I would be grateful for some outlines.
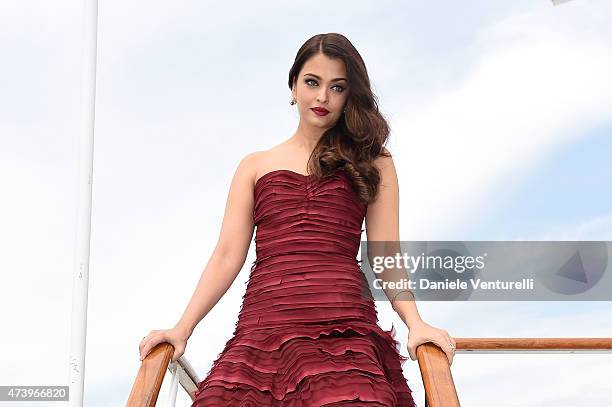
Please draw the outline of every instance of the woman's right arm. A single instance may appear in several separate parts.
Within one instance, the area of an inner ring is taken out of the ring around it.
[[[193,294],[182,316],[173,329],[165,331],[152,331],[141,343],[140,347],[141,359],[145,357],[151,349],[159,343],[176,341],[181,349],[176,349],[172,361],[177,360],[184,351],[184,344],[191,335],[195,327],[216,304],[229,288],[244,264],[254,231],[253,212],[254,201],[253,194],[255,152],[244,157],[240,162],[235,172],[230,186],[218,241],[203,271]]]
[[[220,233],[217,244],[208,262],[205,267],[192,297],[176,327],[190,335],[195,327],[216,304],[229,288],[244,265],[254,230],[253,215],[253,160],[253,153],[243,158],[238,166],[230,186]]]

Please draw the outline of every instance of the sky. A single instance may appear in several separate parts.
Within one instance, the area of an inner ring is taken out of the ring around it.
[[[391,126],[390,144],[400,183],[400,232],[402,240],[612,240],[612,78],[612,3],[605,0],[574,0],[554,7],[549,0],[531,1],[337,1],[324,5],[301,1],[234,2],[99,1],[97,80],[85,396],[85,406],[124,406],[139,367],[138,343],[152,329],[171,328],[181,316],[217,240],[231,178],[240,159],[252,151],[268,149],[294,134],[299,119],[287,85],[288,71],[300,45],[316,33],[339,32],[348,37],[364,58],[379,106]],[[0,307],[5,325],[0,341],[6,351],[0,370],[0,385],[67,385],[76,217],[81,64],[81,1],[3,0],[0,4],[0,179],[4,199],[0,200]],[[462,404],[470,406],[603,406],[609,404],[611,354],[456,354],[451,370]],[[422,319],[459,337],[612,337],[611,302],[533,302],[420,302],[418,306]],[[224,297],[200,323],[189,340],[185,355],[202,378],[233,332],[255,251],[252,246],[242,271]],[[379,323],[385,330],[395,326],[405,356],[408,331],[386,302],[377,302]],[[418,363],[407,361],[403,370],[419,407],[425,404]],[[167,374],[158,403],[164,403],[169,382]],[[180,390],[177,405],[189,405],[188,397]]]

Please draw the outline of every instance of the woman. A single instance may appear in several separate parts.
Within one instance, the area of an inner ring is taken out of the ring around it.
[[[256,259],[252,268],[235,331],[204,380],[200,383],[192,406],[313,406],[347,404],[382,406],[416,406],[400,366],[408,359],[398,353],[394,328],[386,332],[379,327],[373,297],[363,294],[364,277],[356,259],[365,218],[368,241],[398,241],[398,182],[392,158],[384,147],[390,129],[379,111],[362,58],[350,42],[340,34],[330,33],[313,36],[300,48],[289,74],[289,86],[300,116],[299,126],[293,136],[269,150],[251,153],[242,159],[232,180],[219,240],[183,316],[173,329],[152,331],[140,344],[141,361],[157,343],[168,342],[174,345],[173,362],[182,355],[193,329],[225,293],[242,267],[256,226]],[[431,326],[420,319],[411,291],[387,291],[393,308],[409,328],[408,349],[411,359],[416,361],[416,346],[432,341],[446,352],[452,364],[454,341],[446,331]]]

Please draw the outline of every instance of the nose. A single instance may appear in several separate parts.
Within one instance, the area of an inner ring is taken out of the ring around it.
[[[317,102],[319,103],[323,103],[327,102],[327,90],[325,87],[321,87],[318,93],[317,98]]]

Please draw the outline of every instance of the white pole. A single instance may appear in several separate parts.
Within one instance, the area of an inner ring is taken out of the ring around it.
[[[90,246],[93,161],[93,150],[95,107],[96,59],[97,51],[97,0],[84,0],[82,26],[82,57],[81,120],[79,144],[78,189],[78,202],[77,223],[73,275],[71,334],[71,341],[69,365],[70,374],[69,395],[69,407],[82,407],[84,382],[87,321],[88,282]]]
[[[179,369],[181,368],[178,362],[173,362],[170,368],[172,374],[170,386],[170,392],[167,405],[169,407],[175,407],[177,395],[179,378]]]

